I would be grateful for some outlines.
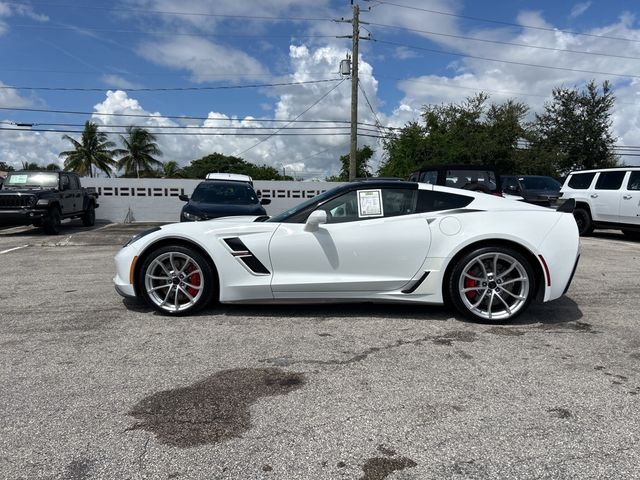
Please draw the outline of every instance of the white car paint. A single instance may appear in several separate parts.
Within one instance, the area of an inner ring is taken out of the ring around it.
[[[543,257],[548,269],[539,297],[543,302],[559,298],[568,286],[579,254],[579,240],[573,215],[529,204],[480,193],[418,183],[418,189],[473,197],[473,201],[465,208],[377,218],[351,222],[320,225],[311,231],[305,230],[305,223],[254,222],[257,217],[230,217],[207,221],[166,225],[123,248],[116,256],[116,273],[114,280],[117,290],[125,296],[140,295],[139,288],[134,288],[130,275],[132,262],[152,250],[159,241],[186,241],[198,246],[210,257],[219,275],[218,300],[223,303],[247,303],[343,301],[417,302],[431,304],[443,304],[443,285],[446,270],[458,253],[479,242],[511,242],[525,249],[540,263],[534,267],[544,272]],[[248,268],[223,240],[238,237],[247,248],[268,270],[269,274],[258,274]],[[417,286],[426,271],[429,275]],[[417,287],[407,294],[411,286]]]

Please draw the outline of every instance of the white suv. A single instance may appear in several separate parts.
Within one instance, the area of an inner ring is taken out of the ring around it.
[[[580,235],[589,235],[595,228],[620,229],[630,238],[640,239],[640,167],[621,167],[608,169],[576,171],[571,173],[567,178],[560,192],[561,199],[575,198],[576,204],[574,212]]]

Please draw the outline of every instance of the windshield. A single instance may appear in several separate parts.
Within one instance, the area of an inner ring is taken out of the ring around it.
[[[519,180],[526,190],[543,190],[556,191],[560,190],[561,184],[554,179],[549,177],[520,177]]]
[[[38,172],[19,172],[17,173],[9,173],[4,183],[4,188],[58,188],[58,173]]]
[[[335,190],[342,187],[339,186],[332,189],[326,191],[316,196],[306,200],[296,206],[277,215],[272,217],[266,221],[273,222],[282,222],[291,216],[293,216],[300,212],[306,210],[307,208],[315,203],[319,203],[335,194]]]
[[[258,200],[257,195],[250,185],[243,183],[235,183],[227,182],[223,183],[217,182],[203,182],[195,190],[192,196],[191,201],[209,204],[257,204]]]

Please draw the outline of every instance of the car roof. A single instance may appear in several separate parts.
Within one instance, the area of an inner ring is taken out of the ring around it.
[[[422,167],[414,171],[421,171],[419,172],[434,170],[475,170],[496,171],[497,169],[496,167],[484,165],[475,165],[453,164],[441,164],[439,165],[434,165],[426,166]]]
[[[205,178],[207,180],[226,180],[240,182],[245,182],[252,183],[252,177],[243,174],[227,173],[223,173],[217,172],[215,173],[208,173]]]
[[[253,185],[248,182],[232,180],[217,180],[219,179],[212,180],[208,179],[208,180],[201,181],[198,185],[198,187],[202,185],[220,184],[227,185],[245,185],[249,187],[253,188]]]
[[[602,168],[598,169],[580,170],[576,170],[569,173],[571,175],[578,173],[595,173],[607,171],[630,171],[628,170],[636,171],[640,171],[640,166],[629,166],[625,167],[620,167]]]

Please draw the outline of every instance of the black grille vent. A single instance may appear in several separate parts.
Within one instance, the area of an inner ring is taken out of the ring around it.
[[[7,194],[0,194],[0,207],[4,208],[9,207],[17,208],[22,207],[27,207],[35,205],[35,197],[31,195]]]

